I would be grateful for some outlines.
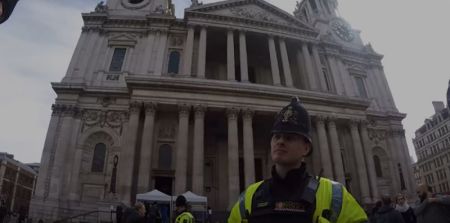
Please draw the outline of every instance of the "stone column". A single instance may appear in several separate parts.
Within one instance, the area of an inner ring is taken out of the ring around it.
[[[291,72],[289,59],[287,51],[286,46],[285,40],[282,38],[280,38],[279,41],[280,50],[281,54],[283,69],[285,78],[286,86],[289,87],[293,87],[293,81]]]
[[[298,74],[300,78],[300,83],[301,89],[308,89],[309,82],[308,77],[306,74],[305,63],[302,51],[299,47],[297,50],[296,56],[296,60],[299,73]]]
[[[143,59],[141,62],[141,64],[140,73],[144,74],[151,73],[152,69],[151,64],[151,59],[153,55],[153,50],[156,44],[155,43],[155,38],[156,36],[154,31],[149,31],[149,32],[145,46],[144,54]]]
[[[352,80],[348,71],[343,62],[339,59],[338,58],[337,63],[338,67],[342,77],[345,88],[346,93],[347,91],[347,96],[355,97],[357,95],[353,84],[351,83],[354,83],[354,80]]]
[[[248,71],[248,67],[247,48],[245,31],[242,31],[242,29],[239,33],[239,39],[240,59],[240,63],[241,77],[241,81],[244,82],[249,82]]]
[[[309,82],[308,85],[309,83],[308,89],[311,90],[318,90],[318,89],[315,77],[314,76],[314,72],[312,64],[311,57],[309,53],[309,51],[307,43],[303,43],[302,46],[302,51],[305,63],[306,69],[306,74],[308,78],[307,78]]]
[[[236,80],[235,73],[235,61],[234,42],[234,31],[230,29],[229,29],[227,33],[227,79],[230,81],[234,81]]]
[[[362,145],[358,129],[358,125],[359,121],[357,120],[351,120],[350,124],[353,143],[356,161],[356,162],[358,169],[357,169],[361,192],[362,198],[362,202],[365,204],[371,203],[369,191],[369,187],[367,175],[366,166],[364,159],[364,153],[363,155]]]
[[[11,207],[11,211],[13,210],[16,198],[16,194],[17,190],[19,177],[21,169],[20,167],[17,167],[17,170],[13,186],[13,190],[11,204],[10,209]]]
[[[166,58],[166,51],[167,39],[168,35],[166,30],[162,30],[160,31],[159,40],[159,46],[157,55],[156,60],[155,68],[154,73],[155,75],[160,76],[162,75],[163,71],[164,62]]]
[[[83,149],[81,148],[77,148],[75,154],[73,166],[71,171],[72,173],[72,175],[70,185],[69,200],[78,200],[80,196],[79,189],[79,174],[81,166],[83,151]]]
[[[204,117],[206,108],[202,105],[198,105],[194,107],[195,111],[194,135],[193,167],[192,180],[192,186],[193,192],[200,195],[204,194],[204,153]]]
[[[138,193],[148,192],[150,188],[150,182],[151,176],[150,178],[152,163],[153,142],[154,128],[154,124],[156,109],[156,104],[151,102],[146,102],[148,103],[144,103],[145,113],[145,117],[143,133],[142,141],[141,145],[140,162],[139,172],[138,187]]]
[[[335,83],[336,89],[336,93],[339,95],[346,95],[345,90],[345,86],[344,86],[342,78],[339,72],[339,68],[338,68],[336,60],[333,56],[329,56],[328,59],[331,69],[331,75],[333,75],[333,79],[335,80],[336,84]]]
[[[194,37],[195,31],[194,27],[190,26],[189,25],[188,30],[186,42],[186,48],[184,54],[183,73],[186,76],[191,76],[192,68],[193,46],[194,48]]]
[[[6,160],[2,160],[1,162],[0,160],[0,179],[2,179],[3,179],[5,174],[6,168],[6,164],[7,164]],[[2,191],[3,181],[4,180],[1,180],[0,183],[0,191]]]
[[[316,124],[317,132],[319,139],[319,146],[320,150],[322,167],[324,172],[323,171],[323,176],[330,178],[333,178],[332,161],[331,163],[330,152],[328,142],[327,135],[324,122],[325,122],[325,117],[319,116],[317,117],[316,118]]]
[[[275,42],[274,43],[274,38],[273,36],[269,36],[268,39],[269,49],[271,65],[272,76],[273,80],[273,84],[276,86],[281,86],[280,74],[279,69],[277,56]]]
[[[342,158],[341,153],[341,149],[338,136],[336,124],[336,118],[332,117],[333,118],[329,118],[327,125],[329,133],[329,136],[331,144],[333,161],[334,165],[335,175],[335,180],[345,185],[345,175],[344,171]]]
[[[207,37],[207,31],[205,26],[201,27],[199,45],[198,61],[197,70],[198,70],[197,77],[200,78],[205,78],[206,61],[206,57]]]
[[[314,61],[314,62],[316,69],[317,76],[320,84],[318,85],[320,86],[319,89],[326,91],[327,89],[326,81],[324,77],[324,74],[322,68],[322,64],[320,60],[320,56],[318,52],[317,46],[313,45],[312,50]]]
[[[238,139],[238,126],[237,119],[239,110],[235,108],[227,108],[228,126],[228,186],[229,190],[228,194],[229,196],[228,200],[229,208],[231,209],[236,201],[239,195],[239,162]]]
[[[121,152],[121,156],[119,160],[118,169],[119,173],[118,177],[119,183],[118,187],[122,202],[126,202],[127,204],[131,204],[132,199],[131,194],[132,185],[134,173],[134,168],[136,146],[137,140],[139,121],[140,111],[143,103],[135,102],[130,103],[129,114],[129,118],[128,125],[124,140],[124,145]]]
[[[243,130],[244,138],[243,136],[244,152],[244,165],[245,185],[246,187],[255,182],[255,170],[254,155],[253,132],[252,120],[254,113],[255,112],[249,109],[247,109],[243,111]]]
[[[177,145],[176,158],[175,186],[175,194],[180,194],[184,193],[186,189],[187,167],[187,152],[188,134],[190,106],[185,104],[181,104],[183,105],[179,105],[179,120],[178,133],[176,145]]]
[[[379,196],[377,182],[377,178],[375,172],[375,167],[373,159],[372,149],[370,146],[370,141],[367,128],[367,121],[363,121],[361,124],[361,136],[363,141],[363,145],[364,153],[366,156],[368,171],[370,183],[370,189],[371,187],[373,201],[377,201],[380,197]]]
[[[391,173],[392,180],[391,178],[392,183],[393,191],[395,194],[401,191],[401,187],[400,185],[398,168],[397,163],[398,163],[397,159],[397,155],[395,149],[396,149],[392,139],[393,132],[391,131],[387,131],[386,136],[386,143],[388,148],[389,156],[391,163]]]

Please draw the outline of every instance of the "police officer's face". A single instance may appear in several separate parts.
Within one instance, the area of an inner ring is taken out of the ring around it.
[[[271,144],[271,153],[272,159],[276,164],[285,165],[293,165],[297,164],[306,157],[310,150],[310,146],[303,136],[293,133],[276,133],[272,135]]]

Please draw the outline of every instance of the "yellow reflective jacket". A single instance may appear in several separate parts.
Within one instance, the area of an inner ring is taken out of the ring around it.
[[[195,222],[194,218],[192,214],[188,212],[184,212],[177,216],[177,217],[175,221],[175,223],[195,223]]]
[[[316,193],[316,207],[313,216],[313,223],[354,223],[367,222],[368,218],[365,212],[348,191],[340,184],[325,178],[320,178],[320,183]],[[251,216],[252,199],[254,194],[263,181],[253,184],[248,187],[244,194],[240,196],[239,200],[233,207],[228,219],[228,223],[236,223],[247,222],[247,220],[241,218],[241,209],[246,210]],[[332,214],[328,219],[322,216],[323,210],[330,210]]]

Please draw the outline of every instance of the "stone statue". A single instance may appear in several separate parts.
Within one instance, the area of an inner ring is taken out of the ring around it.
[[[101,2],[99,2],[95,8],[95,12],[100,12],[98,13],[105,12],[106,12],[107,8],[107,7],[102,0]]]
[[[199,3],[198,0],[191,0],[191,4],[192,2],[191,7],[202,5],[204,3]]]

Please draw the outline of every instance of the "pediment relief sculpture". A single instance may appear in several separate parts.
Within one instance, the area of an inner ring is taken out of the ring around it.
[[[104,127],[110,128],[116,130],[120,135],[122,132],[123,124],[126,120],[127,113],[122,111],[98,110],[86,110],[83,112],[82,119],[83,122],[82,127],[82,132],[87,129],[90,128],[95,127],[106,128]]]

